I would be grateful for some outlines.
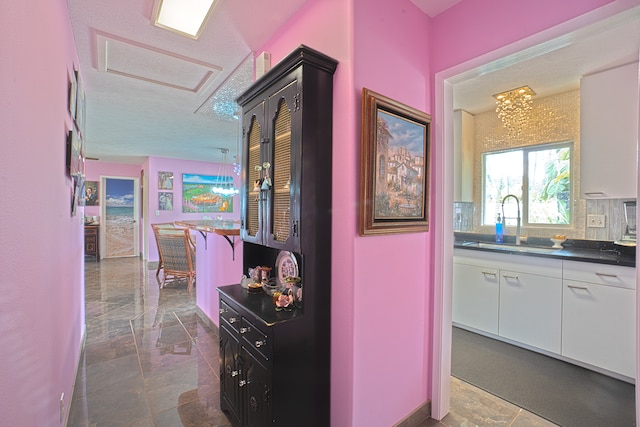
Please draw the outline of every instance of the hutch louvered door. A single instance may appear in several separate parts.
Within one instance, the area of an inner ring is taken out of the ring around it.
[[[244,241],[261,244],[263,235],[262,222],[263,210],[262,205],[267,194],[261,191],[262,164],[266,161],[263,151],[263,146],[265,141],[264,108],[265,102],[259,102],[257,105],[243,115],[243,134],[245,143],[243,153],[244,164],[243,173],[246,177],[243,181],[244,189],[242,200],[242,219],[241,236]]]

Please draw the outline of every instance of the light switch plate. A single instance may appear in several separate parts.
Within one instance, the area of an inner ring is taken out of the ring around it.
[[[604,228],[605,226],[605,215],[600,215],[590,214],[592,215],[587,215],[587,227],[590,228]]]

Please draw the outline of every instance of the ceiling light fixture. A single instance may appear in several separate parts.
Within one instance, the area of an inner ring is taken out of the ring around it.
[[[214,7],[216,0],[155,0],[154,5],[154,25],[194,39],[199,37],[206,21]]]
[[[232,196],[238,194],[239,190],[235,187],[234,182],[233,176],[228,171],[227,157],[229,149],[225,148],[217,148],[221,151],[223,158],[222,162],[220,165],[216,181],[211,190],[212,193],[218,194],[224,196]]]
[[[519,137],[528,119],[533,107],[533,102],[532,97],[536,94],[529,86],[524,86],[493,95],[496,100],[496,111],[510,137]]]

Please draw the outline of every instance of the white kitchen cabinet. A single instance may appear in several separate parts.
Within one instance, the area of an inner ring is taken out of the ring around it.
[[[478,330],[498,335],[499,269],[464,264],[464,259],[458,259],[459,262],[454,262],[453,271],[453,298],[452,316],[453,322],[462,326],[468,326]]]
[[[637,171],[636,160],[638,129],[638,62],[585,76],[581,79],[580,120],[580,178],[581,194],[583,198],[636,198],[636,177]]]
[[[560,353],[561,347],[562,291],[562,278],[538,275],[515,270],[500,270],[499,336],[554,353]],[[562,270],[558,267],[559,276]]]
[[[568,261],[564,261],[562,355],[569,358],[609,370],[635,379],[636,333],[636,307],[635,268]]]

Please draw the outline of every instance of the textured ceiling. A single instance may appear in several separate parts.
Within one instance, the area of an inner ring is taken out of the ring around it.
[[[194,40],[152,25],[153,0],[68,0],[73,31],[78,51],[81,80],[86,99],[86,126],[84,134],[87,156],[105,161],[141,164],[147,156],[153,156],[195,160],[218,161],[222,159],[218,147],[229,148],[232,156],[237,152],[239,123],[214,113],[210,114],[204,109],[219,107],[206,102],[214,98],[228,110],[230,98],[253,81],[253,72],[247,79],[246,60],[304,4],[305,0],[219,0],[199,39]]]

